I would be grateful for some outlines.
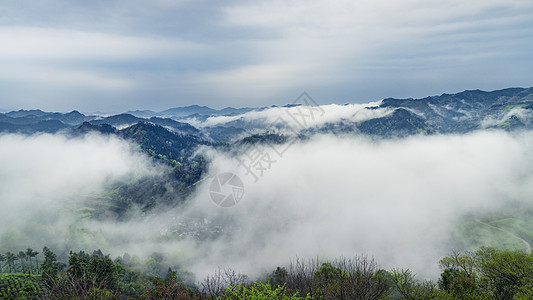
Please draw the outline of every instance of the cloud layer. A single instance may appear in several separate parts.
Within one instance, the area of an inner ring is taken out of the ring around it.
[[[45,245],[60,248],[68,245],[68,227],[81,222],[78,209],[84,206],[84,201],[93,196],[97,196],[113,183],[126,182],[136,178],[158,174],[159,170],[144,156],[136,151],[134,147],[122,140],[115,138],[90,135],[83,138],[69,139],[63,136],[53,135],[20,136],[21,135],[0,135],[0,204],[3,212],[2,219],[4,225],[0,227],[0,237],[3,247],[24,248],[28,246],[41,247]]]
[[[533,168],[531,134],[510,135],[498,132],[479,132],[462,136],[415,137],[403,140],[375,142],[362,138],[321,136],[302,144],[295,144],[264,173],[257,183],[240,168],[231,169],[231,162],[222,158],[217,158],[212,172],[234,171],[245,180],[245,196],[237,206],[223,211],[213,208],[205,185],[194,200],[198,210],[233,218],[237,229],[229,240],[223,239],[212,244],[201,263],[205,269],[218,264],[237,267],[252,273],[263,266],[267,269],[286,262],[290,256],[331,258],[341,255],[365,254],[374,256],[385,268],[399,267],[410,268],[423,276],[437,276],[437,260],[449,254],[455,245],[451,243],[451,232],[465,214],[495,209],[511,201],[526,202],[533,193],[533,177],[529,171]]]
[[[29,137],[10,135],[0,136],[0,198],[4,213],[0,235],[4,244],[17,248],[51,246],[66,251],[99,249],[116,257],[126,252],[144,257],[154,252],[163,253],[171,265],[179,265],[194,272],[199,280],[219,267],[233,267],[253,277],[287,263],[293,257],[330,259],[343,255],[349,256],[364,254],[374,257],[383,268],[410,268],[423,277],[435,278],[439,274],[437,261],[458,246],[451,238],[457,224],[465,215],[498,209],[513,201],[527,203],[533,193],[533,136],[529,132],[512,134],[496,131],[485,131],[464,135],[412,137],[404,139],[377,141],[355,136],[338,137],[316,136],[308,141],[295,143],[280,157],[265,147],[275,161],[256,181],[232,157],[207,149],[203,152],[213,160],[208,173],[185,205],[134,218],[126,222],[100,221],[81,219],[74,213],[88,196],[103,192],[108,183],[157,174],[161,171],[123,141],[97,136],[68,140],[60,136],[45,135]],[[234,207],[222,208],[215,205],[208,195],[212,177],[224,172],[234,172],[244,181],[244,198]],[[194,234],[211,232],[218,227],[218,238],[191,238]]]
[[[213,116],[203,120],[199,120],[195,118],[186,119],[185,121],[196,127],[211,127],[223,125],[231,125],[231,122],[238,122],[243,121],[249,126],[261,129],[281,126],[291,128],[295,131],[323,126],[328,123],[335,123],[340,121],[355,122],[360,122],[371,119],[386,116],[394,110],[387,108],[377,108],[380,102],[372,102],[364,104],[351,104],[339,105],[335,104],[325,105],[316,105],[308,100],[308,104],[301,101],[296,102],[302,106],[290,107],[273,107],[256,110],[232,116]],[[366,109],[372,107],[375,109]]]

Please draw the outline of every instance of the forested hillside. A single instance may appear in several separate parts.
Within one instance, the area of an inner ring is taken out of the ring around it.
[[[159,254],[155,253],[144,262],[127,254],[113,260],[98,250],[91,255],[84,252],[72,253],[64,260],[59,260],[54,252],[45,247],[42,255],[37,252],[30,256],[21,255],[13,257],[11,251],[0,257],[7,267],[0,274],[0,299],[200,299],[377,299],[530,299],[533,295],[533,256],[522,252],[500,251],[490,248],[482,248],[474,252],[458,253],[442,258],[439,262],[442,273],[437,281],[419,280],[410,269],[383,270],[375,260],[364,256],[342,257],[332,261],[296,259],[286,266],[280,266],[256,279],[252,279],[232,269],[218,270],[197,282],[187,270],[165,266]],[[27,259],[33,257],[35,263],[43,255],[42,264],[33,264]]]

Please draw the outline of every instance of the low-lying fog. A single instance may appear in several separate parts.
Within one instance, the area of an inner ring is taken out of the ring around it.
[[[364,254],[374,257],[382,268],[409,268],[423,277],[435,278],[439,273],[437,262],[454,248],[451,234],[458,219],[466,214],[500,207],[511,201],[529,201],[533,194],[533,134],[484,131],[465,135],[435,136],[418,136],[399,140],[374,141],[361,137],[316,136],[304,142],[296,142],[280,157],[271,151],[270,156],[274,161],[257,181],[232,158],[209,149],[203,151],[213,160],[209,172],[185,206],[179,206],[156,215],[142,215],[123,223],[80,220],[72,217],[71,209],[87,195],[102,192],[109,182],[126,181],[143,176],[151,176],[163,171],[163,167],[154,165],[147,157],[137,152],[135,147],[120,139],[90,135],[84,138],[68,139],[58,135],[40,135],[28,137],[10,134],[0,136],[0,206],[2,210],[1,246],[18,248],[50,246],[64,249],[92,251],[99,248],[115,257],[125,252],[144,256],[156,251],[163,253],[170,260],[194,272],[199,280],[219,267],[231,267],[252,276],[288,263],[291,258],[331,258]],[[244,182],[244,196],[236,206],[224,208],[215,205],[209,194],[210,177],[225,172],[236,173]],[[226,233],[214,240],[199,241],[170,234],[172,226],[191,219],[200,220],[206,225],[217,224]],[[95,234],[77,237],[68,226],[80,227]]]

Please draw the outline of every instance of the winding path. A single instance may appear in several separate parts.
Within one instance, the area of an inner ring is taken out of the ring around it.
[[[527,254],[530,254],[532,250],[532,249],[531,245],[527,241],[511,232],[501,228],[482,221],[478,219],[476,221],[482,224],[498,230],[507,234],[519,240],[525,245]]]

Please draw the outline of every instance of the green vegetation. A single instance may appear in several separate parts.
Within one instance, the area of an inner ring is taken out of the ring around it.
[[[493,248],[483,248],[471,253],[455,254],[451,256],[443,258],[440,262],[441,267],[444,271],[439,282],[441,289],[440,294],[447,296],[451,299],[529,299],[533,296],[533,255],[517,251],[499,251]]]
[[[43,283],[41,275],[34,275],[18,273],[10,273],[8,274],[0,274],[0,299],[30,299],[37,296],[42,291],[43,287]]]
[[[223,296],[217,297],[217,299],[226,299],[237,300],[246,299],[269,300],[302,300],[313,299],[308,295],[304,297],[299,296],[297,291],[293,294],[287,292],[285,285],[281,286],[273,287],[268,283],[266,284],[258,282],[252,285],[248,286],[243,285],[235,287],[227,287],[224,292]]]
[[[68,263],[58,262],[55,253],[46,247],[42,251],[45,260],[38,269],[26,267],[26,272],[31,270],[39,274],[15,273],[0,273],[0,299],[191,299],[234,300],[238,299],[267,300],[282,299],[286,300],[337,299],[533,299],[533,255],[518,251],[497,250],[493,248],[484,247],[472,252],[455,253],[440,260],[439,264],[442,270],[440,278],[437,282],[418,280],[410,270],[380,270],[375,260],[365,257],[342,258],[326,262],[296,259],[286,267],[278,267],[271,273],[255,281],[249,281],[247,276],[230,269],[219,270],[205,279],[203,283],[195,285],[182,276],[186,271],[168,269],[163,277],[163,257],[155,253],[144,262],[127,254],[114,260],[97,250],[90,255],[82,251],[69,254]],[[15,262],[12,251],[2,255],[4,270],[22,267],[23,261]],[[34,251],[26,250],[35,261],[38,256]]]
[[[278,133],[269,131],[264,132],[266,133],[260,134],[255,134],[244,138],[241,142],[243,144],[253,144],[260,143],[277,144],[281,144],[285,143],[288,139],[288,137],[289,136]]]
[[[425,134],[431,134],[436,131],[421,117],[404,108],[397,108],[392,114],[379,118],[371,119],[360,123],[358,127],[359,132],[367,135],[391,138],[392,137],[405,137],[410,135]]]
[[[489,245],[497,249],[514,249],[526,251],[527,247],[519,237],[499,227],[499,225],[495,222],[484,222],[480,220],[470,220],[468,221],[464,221],[459,227],[459,231],[462,237],[467,243],[466,248],[470,249],[477,248],[483,245]]]
[[[67,207],[70,212],[80,219],[91,219],[122,220],[127,217],[132,208],[138,208],[143,211],[148,211],[160,204],[167,206],[174,206],[184,201],[195,190],[195,183],[200,181],[207,168],[208,162],[204,157],[194,154],[202,145],[216,147],[225,145],[208,142],[192,135],[182,135],[172,132],[161,126],[143,122],[139,123],[118,131],[106,132],[110,134],[115,134],[138,145],[138,149],[153,158],[155,164],[166,166],[156,176],[129,178],[129,181],[110,183],[105,192],[85,196],[85,201]],[[78,130],[76,134],[83,134],[110,125],[93,125],[85,122],[81,127],[87,130]]]
[[[480,213],[468,216],[458,224],[455,233],[456,239],[461,241],[461,245],[457,245],[462,249],[478,249],[484,246],[489,246],[501,250],[511,249],[523,251],[527,253],[531,252],[533,245],[533,211],[529,205],[514,203],[513,204],[501,209],[485,213]]]
[[[523,108],[523,107],[527,106],[527,103],[522,103],[518,104],[511,104],[503,106],[500,110],[500,113],[503,114],[504,114],[512,110],[513,109],[519,108]]]

